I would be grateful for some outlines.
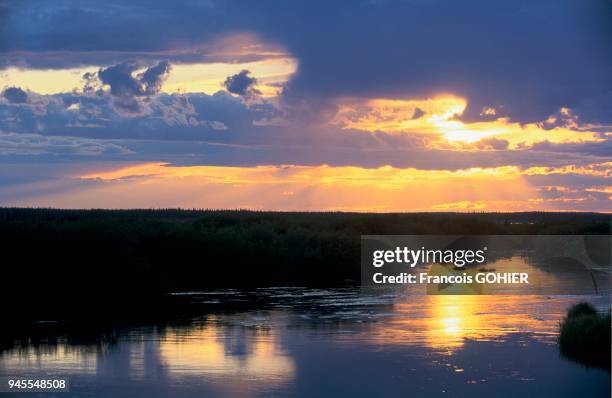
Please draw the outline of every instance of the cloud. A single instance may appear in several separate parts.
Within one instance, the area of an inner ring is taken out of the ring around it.
[[[190,100],[190,96],[177,94],[165,96],[159,97],[152,105],[154,112],[161,115],[161,117],[167,126],[172,127],[195,128],[200,127],[206,129],[218,131],[228,130],[228,127],[222,122],[215,120],[212,121],[201,119],[199,113]]]
[[[113,155],[126,155],[134,153],[126,148],[116,143],[106,140],[100,140],[62,136],[45,136],[38,134],[26,134],[4,133],[0,133],[0,156],[34,156],[38,157],[43,156],[57,156],[65,159],[66,156],[89,157],[95,157]]]
[[[216,4],[214,0],[204,1],[179,0],[172,5],[163,0],[137,1],[128,4],[119,0],[110,0],[101,3],[97,0],[58,0],[52,5],[43,0],[31,0],[27,7],[12,1],[2,3],[0,31],[0,68],[11,66],[45,69],[58,69],[96,65],[107,66],[135,59],[150,63],[166,59],[174,63],[227,62],[248,62],[286,56],[281,46],[273,43],[263,43],[247,28],[241,28],[232,21],[239,19],[227,16],[222,3]]]
[[[580,174],[575,175],[578,179],[560,184],[550,179],[544,170],[523,170],[513,167],[465,169],[455,171],[384,167],[369,169],[357,167],[303,166],[287,165],[279,166],[265,165],[254,167],[182,166],[159,163],[133,163],[128,165],[108,165],[82,172],[71,171],[71,177],[67,179],[65,174],[43,184],[35,183],[26,187],[8,186],[0,190],[0,203],[7,205],[47,206],[96,208],[131,207],[247,208],[254,209],[293,210],[392,211],[433,211],[448,210],[471,211],[502,211],[609,210],[609,194],[600,187],[610,185],[604,180],[592,185]],[[531,181],[525,178],[525,173],[537,173],[541,181]],[[564,187],[552,193],[551,186]],[[573,168],[584,172],[592,168]],[[0,169],[0,184],[4,174]]]
[[[170,71],[171,67],[169,61],[163,61],[158,63],[158,64],[147,69],[141,74],[138,76],[141,83],[144,89],[144,93],[147,95],[152,95],[156,94],[160,91],[162,82],[168,75]]]
[[[557,144],[580,143],[590,143],[604,146],[609,137],[607,134],[612,131],[612,126],[603,126],[581,125],[568,108],[562,108],[558,113],[563,119],[554,115],[548,118],[545,123],[534,123],[522,124],[511,122],[506,118],[468,123],[460,119],[467,106],[467,100],[453,96],[441,96],[426,99],[367,99],[343,98],[338,100],[338,110],[329,123],[345,129],[352,129],[367,132],[380,132],[408,135],[414,138],[421,138],[426,146],[431,149],[528,149],[545,142]],[[412,115],[423,113],[427,115],[416,118]]]
[[[492,137],[494,138],[489,138],[481,140],[475,143],[475,146],[481,149],[486,149],[503,150],[507,149],[509,145],[509,141],[504,139],[499,139]]]
[[[237,74],[227,77],[224,83],[224,87],[226,88],[228,92],[238,95],[245,98],[251,98],[256,96],[261,95],[261,92],[254,87],[257,83],[257,78],[249,76],[250,72],[249,70],[243,70]]]
[[[467,99],[468,106],[462,117],[465,121],[483,120],[491,115],[481,115],[483,108],[495,108],[498,116],[524,123],[541,121],[561,107],[573,108],[582,102],[612,90],[612,76],[609,72],[612,55],[607,49],[612,45],[612,9],[604,2],[543,1],[526,3],[511,1],[494,2],[480,1],[457,2],[441,0],[429,2],[383,2],[368,6],[336,6],[326,10],[326,23],[320,23],[306,35],[302,34],[314,17],[311,7],[304,6],[307,17],[297,12],[293,18],[287,10],[282,23],[272,14],[268,19],[268,34],[284,35],[289,50],[300,62],[299,72],[289,84],[288,93],[302,97],[306,94],[317,97],[343,96],[401,98],[406,97],[426,97],[441,93],[452,93]],[[376,26],[376,29],[364,29],[363,26]],[[415,37],[428,39],[414,41]]]
[[[29,94],[29,102],[25,104],[14,104],[0,101],[0,131],[28,134],[33,133],[52,136],[67,136],[108,139],[164,140],[177,141],[219,140],[221,131],[225,136],[223,140],[247,145],[256,143],[256,136],[262,137],[261,130],[272,131],[273,127],[259,128],[254,125],[255,121],[274,116],[277,112],[273,105],[262,101],[257,104],[247,105],[242,99],[221,91],[213,95],[201,94],[161,94],[136,96],[135,93],[145,94],[145,89],[138,88],[133,91],[116,96],[107,91],[99,90],[49,95]],[[126,115],[125,102],[117,103],[125,98],[137,100],[135,111]]]
[[[110,86],[110,93],[114,98],[114,103],[118,111],[124,115],[129,116],[141,115],[147,111],[141,98],[146,98],[156,94],[161,90],[161,84],[168,75],[171,67],[168,61],[163,61],[146,69],[141,73],[135,76],[134,73],[142,66],[136,62],[126,62],[105,68],[101,68],[97,75],[102,84]],[[89,83],[92,77],[86,74],[84,77]]]
[[[414,120],[418,119],[422,117],[427,113],[421,109],[417,107],[416,106],[412,115],[411,119]]]
[[[294,103],[310,102],[312,107],[338,97],[391,98],[423,98],[442,93],[451,93],[467,99],[468,106],[461,118],[465,121],[489,120],[493,117],[507,117],[520,123],[541,122],[563,106],[575,110],[583,123],[599,123],[610,118],[610,101],[601,101],[612,92],[612,75],[608,66],[612,63],[612,9],[606,1],[543,0],[534,2],[467,0],[352,2],[330,2],[317,0],[277,8],[274,1],[254,2],[243,0],[195,2],[186,0],[169,3],[160,0],[126,3],[122,1],[62,0],[50,2],[32,0],[27,6],[9,2],[4,13],[5,22],[0,29],[0,52],[6,65],[45,67],[65,67],[79,65],[107,65],[125,61],[129,56],[147,63],[168,59],[174,62],[211,62],[216,59],[232,62],[249,58],[266,59],[288,53],[299,60],[299,70],[285,90],[285,100]],[[251,41],[227,39],[237,34]],[[496,115],[483,113],[483,109],[495,109]]]
[[[26,104],[0,103],[0,131],[12,133],[108,140],[131,151],[130,158],[143,161],[165,161],[183,164],[252,165],[293,163],[306,165],[327,164],[337,166],[381,167],[385,165],[448,170],[476,167],[495,167],[512,165],[521,167],[540,166],[560,167],[569,164],[580,164],[609,156],[612,143],[612,136],[600,133],[555,129],[545,130],[533,125],[523,127],[496,122],[482,122],[473,126],[438,118],[464,103],[455,98],[434,100],[347,102],[339,107],[346,107],[337,124],[315,124],[293,122],[289,124],[259,123],[285,116],[274,104],[264,101],[248,105],[243,99],[221,90],[215,94],[170,94],[160,93],[146,97],[147,112],[127,117],[116,106],[116,98],[108,91],[96,91],[48,95],[29,93],[30,101]],[[412,116],[417,108],[427,113],[415,121]],[[114,158],[116,154],[102,151],[97,158]],[[429,125],[433,121],[442,124],[443,131]],[[467,142],[451,141],[459,133]],[[398,132],[395,127],[407,129]],[[595,133],[597,140],[590,140]]]
[[[7,87],[2,93],[3,97],[10,103],[15,104],[22,104],[28,102],[28,96],[26,92],[20,88],[16,87]]]
[[[573,110],[583,121],[608,125],[612,125],[612,89],[601,95],[587,98],[581,101],[575,106]]]
[[[93,72],[85,72],[82,77],[83,86],[81,91],[86,94],[92,94],[101,93],[102,89],[102,83],[101,83],[97,73]]]

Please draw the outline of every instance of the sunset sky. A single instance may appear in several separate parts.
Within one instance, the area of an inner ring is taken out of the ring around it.
[[[612,211],[612,3],[606,0],[494,1],[421,0],[282,1],[182,0],[88,1],[0,0],[0,206],[38,206],[85,208],[179,207],[327,211]]]

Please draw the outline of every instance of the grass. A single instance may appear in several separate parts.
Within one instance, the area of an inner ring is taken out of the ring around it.
[[[562,321],[560,326],[559,345],[561,353],[569,359],[583,364],[588,367],[598,367],[606,369],[610,372],[611,364],[611,313],[603,314],[598,313],[592,305],[586,302],[582,302],[575,305],[570,308],[566,316]]]

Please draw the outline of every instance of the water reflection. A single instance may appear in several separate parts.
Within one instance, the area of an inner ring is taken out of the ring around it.
[[[18,346],[2,353],[0,369],[5,373],[10,375],[15,374],[29,374],[33,372],[54,372],[58,369],[63,369],[69,372],[75,372],[93,374],[97,371],[97,362],[98,354],[96,350],[86,346],[75,346],[61,341],[56,344],[47,344],[39,346]]]
[[[506,336],[512,333],[529,333],[532,339],[554,343],[557,333],[559,320],[572,299],[557,298],[553,299],[540,296],[487,296],[465,295],[412,296],[411,302],[400,302],[394,305],[393,314],[386,322],[376,325],[371,333],[373,341],[382,344],[422,345],[442,352],[451,353],[464,345],[466,340],[491,341],[501,341]]]
[[[0,353],[0,375],[68,375],[72,381],[72,396],[121,397],[291,396],[397,396],[409,391],[418,391],[421,396],[457,395],[490,396],[536,395],[560,397],[576,393],[575,386],[585,386],[594,395],[609,396],[609,376],[605,371],[589,370],[560,358],[555,341],[559,320],[570,305],[584,298],[573,296],[435,296],[400,294],[368,295],[352,289],[320,290],[287,288],[283,289],[261,289],[251,293],[232,292],[226,295],[222,292],[202,293],[200,299],[209,302],[212,295],[220,302],[257,295],[268,304],[262,309],[215,311],[187,321],[117,329],[100,334],[98,341],[78,338],[78,332],[35,341],[22,340]],[[601,309],[609,308],[609,297],[589,297]]]
[[[209,317],[202,323],[190,328],[169,328],[160,339],[160,359],[165,364],[168,374],[174,376],[197,375],[208,377],[213,381],[227,382],[228,378],[233,380],[232,390],[265,389],[275,388],[292,379],[295,371],[294,361],[281,347],[277,328],[258,327],[222,326],[218,317]]]

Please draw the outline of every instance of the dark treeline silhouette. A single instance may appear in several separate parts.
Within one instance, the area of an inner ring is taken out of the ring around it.
[[[610,234],[610,215],[589,213],[411,213],[383,214],[345,213],[292,213],[237,211],[163,210],[65,210],[0,208],[0,230],[3,270],[0,304],[5,308],[29,308],[24,312],[55,309],[81,311],[82,306],[122,309],[143,304],[152,309],[162,293],[221,287],[306,286],[336,286],[358,282],[360,277],[360,234]]]

